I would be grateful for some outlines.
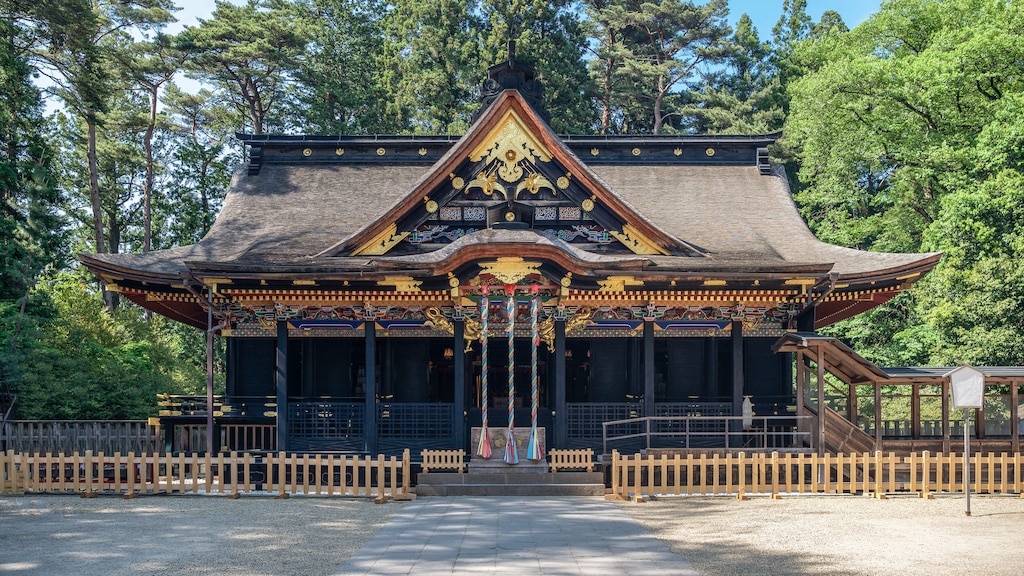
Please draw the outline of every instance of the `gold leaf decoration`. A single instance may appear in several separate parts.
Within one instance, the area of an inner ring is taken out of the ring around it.
[[[469,182],[464,189],[467,194],[474,188],[479,188],[484,195],[491,196],[496,192],[500,193],[505,200],[509,199],[504,187],[497,183],[497,179],[494,174],[487,174],[484,172],[480,172],[475,179]]]
[[[519,192],[525,189],[535,196],[541,189],[549,189],[554,194],[556,194],[554,187],[548,179],[542,175],[535,173],[530,173],[517,187],[515,193],[515,197],[518,201],[519,196]]]

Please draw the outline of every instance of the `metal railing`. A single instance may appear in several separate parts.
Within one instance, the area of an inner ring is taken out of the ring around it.
[[[801,437],[809,438],[810,432],[799,432],[798,419],[811,419],[811,416],[753,416],[745,424],[743,416],[720,416],[716,417],[644,417],[603,422],[603,454],[608,454],[609,443],[643,438],[647,450],[655,447],[748,449],[785,448],[803,445]],[[616,427],[625,429],[625,433],[615,434]]]

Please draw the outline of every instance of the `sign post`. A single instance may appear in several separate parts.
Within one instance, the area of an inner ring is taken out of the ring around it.
[[[946,374],[950,383],[953,408],[964,410],[964,455],[963,474],[964,488],[966,499],[966,516],[971,516],[970,502],[971,482],[970,459],[970,409],[977,409],[983,406],[985,375],[980,371],[970,366],[962,366]]]

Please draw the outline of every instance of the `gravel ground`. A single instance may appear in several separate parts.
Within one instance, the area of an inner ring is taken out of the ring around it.
[[[864,496],[790,496],[777,501],[761,496],[744,501],[720,497],[671,497],[638,504],[622,502],[621,508],[700,572],[709,575],[877,575],[924,576],[972,574],[1017,576],[1024,573],[1024,547],[1021,538],[1024,533],[1024,498],[1013,496],[971,496],[972,517],[966,517],[964,497],[939,495],[932,501],[906,495],[879,500]]]
[[[112,495],[87,500],[72,495],[0,496],[0,573],[27,575],[75,574],[82,576],[115,574],[302,575],[334,574],[404,503],[376,505],[366,500],[300,496],[280,501],[264,496],[245,496],[237,501],[215,496],[147,496],[128,501]],[[963,497],[938,495],[933,501],[907,496],[878,500],[863,496],[790,496],[777,501],[758,496],[746,502],[724,497],[664,497],[644,504],[620,503],[621,508],[702,574],[711,575],[955,575],[959,574],[1016,575],[1024,573],[1024,498],[1009,496],[972,496],[972,517],[965,517]]]
[[[118,496],[103,496],[93,499],[55,495],[23,496],[0,496],[0,574],[37,575],[73,574],[80,576],[116,574],[176,575],[302,575],[333,574],[356,551],[404,504],[396,503],[377,505],[365,499],[302,497],[279,500],[261,496],[248,496],[235,500],[213,496],[147,496],[127,501]]]

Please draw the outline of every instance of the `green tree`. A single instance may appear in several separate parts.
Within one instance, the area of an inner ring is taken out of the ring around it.
[[[291,84],[298,70],[309,40],[308,15],[302,6],[281,0],[249,0],[245,5],[237,6],[224,0],[217,0],[211,19],[201,20],[199,25],[186,27],[178,36],[178,48],[189,55],[186,65],[187,74],[196,79],[208,82],[219,90],[245,115],[249,129],[255,134],[261,134],[269,128],[280,130],[289,128],[291,123],[284,115]]]
[[[172,37],[158,33],[151,41],[137,42],[132,44],[128,50],[120,54],[120,64],[128,70],[131,82],[146,95],[148,105],[142,138],[145,158],[145,180],[143,186],[143,235],[142,252],[149,252],[152,248],[152,202],[158,169],[154,154],[154,138],[158,127],[160,96],[161,89],[172,80],[184,61],[185,55],[173,45]]]
[[[615,0],[590,3],[590,13],[597,25],[598,37],[596,42],[598,63],[592,70],[602,104],[602,131],[608,131],[616,116],[626,131],[659,134],[665,128],[678,128],[684,124],[682,110],[685,103],[684,92],[701,85],[730,51],[728,35],[732,32],[726,23],[728,8],[725,0],[712,0],[702,5],[676,0],[663,0],[659,2],[642,2],[631,0]]]
[[[904,312],[880,311],[854,319],[836,330],[863,336],[887,329],[891,346],[884,354],[894,360],[949,362],[953,357],[976,362],[1002,361],[1016,353],[1021,318],[1010,311],[1022,281],[1010,262],[1019,256],[1019,157],[1021,114],[1020,62],[1024,60],[1023,11],[1019,2],[978,3],[971,0],[895,0],[854,30],[844,34],[826,34],[799,45],[794,57],[805,65],[806,73],[791,84],[792,109],[785,128],[801,156],[800,178],[807,187],[795,196],[819,237],[836,244],[888,251],[939,250],[947,255],[932,274],[925,278],[913,300],[902,300]],[[898,321],[867,325],[886,315]]]
[[[33,295],[28,315],[34,320],[26,333],[32,338],[22,348],[16,367],[17,381],[12,387],[18,395],[18,417],[32,419],[109,419],[142,418],[155,415],[157,392],[179,392],[181,388],[176,378],[174,349],[155,335],[152,327],[134,307],[123,307],[112,313],[104,306],[100,296],[73,274],[63,273],[43,281]],[[8,323],[12,311],[0,305],[0,325]],[[197,378],[193,373],[186,378]]]
[[[516,40],[516,60],[534,68],[545,89],[543,100],[544,105],[551,113],[552,128],[557,132],[571,134],[592,133],[597,120],[592,102],[594,93],[584,56],[588,46],[587,27],[581,19],[575,3],[568,0],[552,2],[540,0],[517,0],[501,2],[487,0],[482,3],[482,10],[487,23],[483,31],[482,63],[486,66],[496,64],[506,58],[508,40]],[[478,82],[484,78],[481,71]]]
[[[54,82],[55,91],[69,109],[82,118],[86,126],[86,156],[95,251],[104,253],[109,243],[104,240],[102,200],[100,196],[99,170],[96,146],[99,118],[108,108],[107,99],[115,88],[110,79],[116,69],[111,65],[115,53],[126,46],[125,40],[131,32],[148,33],[173,20],[170,0],[42,0],[11,7],[13,18],[26,22],[33,31],[26,47],[41,72]]]
[[[0,300],[21,298],[32,285],[43,267],[55,260],[60,244],[60,223],[56,214],[60,198],[54,183],[51,165],[53,152],[43,135],[49,129],[42,115],[40,94],[31,81],[31,68],[17,46],[16,39],[19,31],[12,21],[0,21],[0,98],[5,104],[0,114],[0,263]]]
[[[782,99],[782,88],[771,61],[771,45],[760,40],[757,31],[748,15],[743,13],[731,38],[732,52],[725,58],[723,67],[704,87],[690,95],[691,104],[685,110],[684,117],[693,117],[693,122],[688,131],[701,133],[765,134],[781,129],[784,119],[784,114],[780,104]]]
[[[473,111],[477,108],[477,84],[482,78],[483,67],[480,61],[480,24],[472,2],[461,0],[443,0],[427,3],[416,0],[397,0],[393,4],[386,23],[387,39],[380,67],[384,87],[392,99],[388,104],[388,115],[398,119],[404,131],[431,134],[457,134],[466,131]]]
[[[356,134],[393,133],[404,127],[385,112],[389,96],[379,78],[378,66],[383,57],[383,42],[386,9],[383,0],[308,0],[308,12],[311,16],[309,29],[312,40],[308,54],[301,62],[296,77],[293,117],[301,119],[303,133],[310,134]]]
[[[231,177],[232,169],[241,157],[234,140],[233,127],[238,125],[237,114],[230,105],[205,88],[194,94],[185,93],[172,84],[165,90],[163,101],[167,118],[165,145],[168,150],[167,178],[163,187],[164,194],[158,198],[162,235],[158,247],[165,248],[196,243],[210,229],[223,200]]]

